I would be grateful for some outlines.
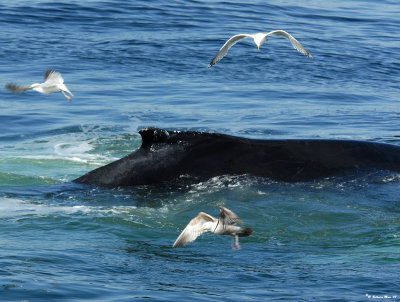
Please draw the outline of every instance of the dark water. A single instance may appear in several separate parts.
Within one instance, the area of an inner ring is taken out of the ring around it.
[[[256,138],[344,138],[400,144],[400,88],[400,4],[396,1],[288,1],[260,1],[134,1],[34,1],[0,1],[0,84],[41,82],[44,70],[53,68],[61,72],[74,97],[69,103],[61,93],[42,95],[32,91],[16,95],[0,89],[0,294],[3,301],[76,300],[114,301],[146,300],[155,301],[261,301],[278,300],[301,301],[365,301],[400,300],[400,178],[398,174],[378,171],[301,183],[290,184],[245,176],[222,176],[202,183],[177,187],[142,187],[126,189],[107,189],[75,185],[68,182],[94,168],[124,156],[140,146],[139,128],[151,126],[173,129],[218,132]],[[241,240],[242,251],[231,251],[229,238],[205,235],[183,249],[171,249],[172,243],[188,221],[201,210],[216,216],[220,205],[233,209],[255,233]],[[313,56],[312,61],[294,50],[286,40],[274,36],[259,49],[250,41],[239,42],[223,60],[210,69],[206,66],[227,38],[238,33],[275,30],[286,30],[298,39]]]

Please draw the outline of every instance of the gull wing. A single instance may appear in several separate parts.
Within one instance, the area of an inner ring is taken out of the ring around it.
[[[309,58],[313,58],[312,57],[308,51],[303,47],[301,43],[297,41],[294,37],[285,31],[281,30],[275,30],[265,34],[266,37],[273,34],[275,35],[284,37],[289,40],[294,48],[295,49],[304,55],[308,56]]]
[[[238,215],[236,214],[232,211],[224,207],[220,207],[219,223],[220,221],[222,225],[233,225],[237,223],[242,224],[242,222]]]
[[[45,73],[44,77],[45,79],[45,83],[48,84],[55,85],[64,83],[64,79],[62,78],[61,74],[53,70],[46,70]]]
[[[216,64],[219,61],[226,55],[229,49],[239,41],[243,39],[252,36],[249,34],[239,34],[231,37],[220,49],[216,55],[211,61],[208,67],[209,68]]]
[[[206,222],[213,222],[217,220],[212,216],[206,213],[202,212],[201,212],[194,218],[193,218],[177,238],[172,247],[174,248],[183,246],[184,245],[193,241],[204,232],[208,231],[201,228]]]
[[[32,89],[32,86],[24,86],[18,85],[11,83],[9,83],[5,86],[10,92],[15,93],[19,93]]]

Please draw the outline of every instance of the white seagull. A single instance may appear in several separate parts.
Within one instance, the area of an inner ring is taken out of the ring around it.
[[[312,57],[308,51],[291,35],[285,31],[281,30],[276,30],[267,33],[263,32],[251,34],[240,34],[232,36],[220,49],[216,55],[211,61],[208,67],[209,68],[216,64],[219,61],[226,55],[229,49],[239,41],[245,38],[253,38],[254,42],[259,49],[264,42],[268,40],[267,37],[273,34],[278,36],[282,36],[290,41],[293,47],[301,53],[311,58]]]
[[[232,243],[232,250],[240,249],[239,241],[238,237],[246,237],[252,235],[252,229],[235,226],[236,223],[242,224],[242,222],[236,214],[230,210],[224,207],[220,207],[220,214],[218,219],[206,213],[200,212],[197,216],[193,218],[181,233],[173,244],[172,248],[180,247],[194,241],[198,236],[205,232],[212,232],[219,235],[231,235],[235,240],[235,244]]]
[[[40,83],[35,83],[29,86],[22,86],[10,83],[6,85],[6,88],[13,93],[20,93],[29,90],[34,90],[43,94],[49,94],[55,92],[62,92],[67,99],[71,102],[71,97],[64,92],[68,92],[72,97],[73,95],[69,90],[64,83],[64,79],[62,78],[61,74],[53,70],[47,70],[44,76],[45,80],[44,83],[38,84]]]

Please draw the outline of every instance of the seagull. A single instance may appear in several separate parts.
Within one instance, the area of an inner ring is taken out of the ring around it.
[[[172,248],[180,247],[195,240],[200,235],[205,232],[212,232],[219,235],[228,235],[233,236],[232,241],[232,250],[240,249],[239,241],[238,237],[246,237],[252,235],[252,229],[235,226],[236,223],[242,224],[242,222],[236,214],[230,210],[224,207],[220,207],[220,213],[218,219],[204,212],[200,212],[197,216],[193,218],[181,233],[173,244]],[[233,240],[235,240],[235,244],[233,244]]]
[[[44,83],[38,84],[40,83],[35,83],[29,86],[22,86],[10,83],[5,86],[7,89],[13,93],[20,93],[29,90],[34,90],[43,94],[49,94],[55,92],[59,92],[61,91],[68,100],[71,101],[71,97],[64,92],[68,92],[72,97],[73,95],[69,90],[64,83],[64,79],[62,78],[61,74],[53,70],[47,70],[44,76],[45,80]]]
[[[226,55],[229,49],[239,41],[245,38],[252,38],[259,49],[264,42],[268,40],[267,37],[273,34],[279,36],[281,36],[289,40],[294,48],[304,55],[308,56],[309,58],[313,58],[308,51],[291,35],[285,31],[281,30],[275,30],[267,33],[263,32],[251,34],[240,34],[232,36],[220,49],[216,55],[211,61],[207,68],[209,68],[216,64],[219,61]]]

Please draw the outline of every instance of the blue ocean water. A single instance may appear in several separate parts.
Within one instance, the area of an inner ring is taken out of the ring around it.
[[[354,177],[345,176],[292,184],[245,176],[221,176],[201,183],[174,188],[143,187],[109,189],[75,185],[71,180],[91,170],[128,154],[140,146],[139,128],[153,126],[174,130],[199,130],[224,133],[254,138],[327,138],[354,139],[400,144],[400,17],[400,3],[391,0],[315,1],[183,1],[17,1],[0,1],[0,87],[9,82],[24,84],[41,82],[45,69],[57,69],[74,95],[71,103],[60,94],[42,95],[35,92],[15,94],[0,88],[0,294],[3,301],[87,301],[177,301],[183,300],[204,301],[357,301],[400,300],[400,177],[398,173],[376,171]],[[232,252],[229,239],[206,234],[182,249],[171,249],[171,245],[189,220],[201,210],[215,216],[222,205],[234,210],[255,233],[241,240],[242,250]],[[285,29],[301,42],[313,56],[312,61],[294,50],[284,38],[272,37],[259,50],[251,41],[241,41],[215,66],[208,70],[207,65],[225,41],[233,34],[275,30]]]

